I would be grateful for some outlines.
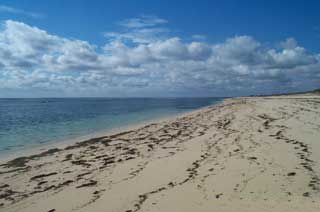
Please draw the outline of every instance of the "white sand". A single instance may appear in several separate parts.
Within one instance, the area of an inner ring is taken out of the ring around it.
[[[0,173],[0,211],[22,211],[27,212],[48,211],[135,212],[133,211],[190,212],[275,211],[320,211],[320,96],[297,95],[295,96],[263,97],[230,99],[219,105],[198,110],[170,121],[165,121],[149,125],[120,134],[91,140],[55,153],[17,159],[1,166]]]

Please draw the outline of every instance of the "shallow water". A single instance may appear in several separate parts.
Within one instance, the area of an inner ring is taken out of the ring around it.
[[[162,117],[167,117],[171,115],[176,115],[216,103],[222,100],[222,98],[39,98],[35,99],[0,99],[0,155],[5,153],[23,150],[50,144],[58,141],[70,139],[97,132],[104,130],[109,130],[120,127],[143,122]]]

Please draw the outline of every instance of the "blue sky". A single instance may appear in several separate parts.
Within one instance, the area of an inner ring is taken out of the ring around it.
[[[2,26],[0,30],[0,97],[80,96],[218,96],[305,90],[320,87],[320,23],[320,1],[263,1],[235,0],[213,1],[170,1],[166,0],[152,1],[129,1],[75,0],[61,1],[2,0],[0,4],[0,19]]]

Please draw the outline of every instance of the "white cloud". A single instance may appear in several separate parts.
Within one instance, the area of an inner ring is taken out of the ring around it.
[[[112,40],[124,41],[124,42],[128,41],[136,43],[141,43],[145,44],[155,42],[161,39],[165,39],[164,33],[165,34],[169,32],[169,30],[161,25],[167,23],[167,20],[159,18],[155,16],[147,16],[145,15],[138,18],[127,19],[123,21],[121,21],[118,25],[123,28],[118,32],[108,32],[104,33],[104,36]]]
[[[286,40],[280,43],[281,47],[285,49],[293,49],[297,47],[297,41],[293,38],[287,38]]]
[[[295,46],[297,47],[292,47],[283,49],[282,51],[278,52],[275,50],[269,50],[268,53],[271,58],[273,62],[274,63],[269,65],[273,66],[272,65],[278,68],[293,68],[297,66],[308,65],[314,64],[319,62],[315,56],[315,55],[308,54],[304,48],[303,47]]]
[[[137,18],[133,18],[124,20],[120,22],[119,21],[119,25],[127,28],[140,28],[153,27],[162,24],[166,24],[168,21],[164,19],[162,19],[156,16],[150,15],[142,15],[141,17]]]
[[[12,7],[5,5],[0,5],[0,13],[9,13],[13,14],[20,15],[28,16],[34,18],[42,18],[43,16],[43,15],[38,13],[32,12],[27,11]]]
[[[169,36],[164,32],[158,31],[154,34],[139,34],[133,36],[137,31],[144,32],[158,29],[158,25],[166,23],[162,19],[150,20],[144,20],[140,18],[127,21],[121,23],[128,30],[124,34],[119,32],[115,39],[106,42],[101,48],[84,41],[65,38],[50,34],[45,31],[23,23],[9,20],[4,22],[0,35],[0,95],[2,90],[7,89],[20,90],[33,89],[64,92],[76,95],[88,94],[114,96],[115,94],[122,95],[169,95],[179,93],[179,95],[215,95],[238,94],[306,89],[318,86],[320,81],[320,55],[311,53],[302,47],[292,38],[280,43],[280,48],[272,48],[261,43],[249,36],[239,36],[228,38],[225,42],[213,44],[198,40],[187,42],[176,36]]]
[[[166,38],[161,35],[169,31],[165,28],[140,28],[136,29],[133,29],[129,31],[121,32],[108,32],[104,33],[105,37],[110,39],[111,40],[126,41],[130,41],[136,43],[141,43],[145,44],[147,43],[151,43],[164,38]]]
[[[206,40],[207,37],[204,35],[198,34],[196,34],[191,37],[195,40],[203,41]]]

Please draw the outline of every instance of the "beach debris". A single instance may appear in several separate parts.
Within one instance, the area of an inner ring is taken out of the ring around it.
[[[86,167],[90,167],[92,165],[86,162],[88,161],[86,160],[80,159],[82,160],[79,160],[71,161],[72,164],[86,166]]]
[[[172,182],[168,183],[168,186],[173,187],[175,184]]]
[[[303,194],[304,197],[309,197],[310,195],[310,193],[308,192],[306,192],[304,193]]]
[[[288,176],[295,176],[297,174],[295,172],[291,172],[286,175]]]
[[[42,181],[38,183],[38,187],[39,186],[48,182],[49,181]]]
[[[32,194],[44,192],[50,190],[54,188],[56,188],[56,186],[54,185],[50,185],[52,186],[47,187],[42,190],[36,190],[30,193],[32,196]]]
[[[10,186],[8,184],[4,184],[0,186],[0,189],[6,188]]]
[[[75,182],[72,180],[68,180],[58,185],[58,187],[63,187],[61,186],[70,185],[68,184]]]
[[[134,157],[130,157],[132,156],[125,158],[125,160],[131,160],[136,158]]]
[[[76,187],[76,188],[89,187],[97,185],[97,181],[93,180],[90,180],[90,182],[82,184]]]
[[[0,199],[11,199],[11,197],[9,196],[11,196],[16,193],[18,193],[10,189],[7,189],[3,191],[4,192],[0,194]]]
[[[68,154],[65,156],[65,160],[63,161],[67,161],[72,159],[73,154]]]
[[[95,159],[99,159],[104,157],[108,157],[108,154],[102,154],[104,155],[99,155],[95,157]]]
[[[30,181],[37,180],[35,179],[42,178],[50,176],[55,175],[58,173],[56,172],[52,172],[47,174],[42,174],[34,176],[35,177],[30,178]]]
[[[85,172],[83,173],[82,173],[78,175],[77,174],[77,178],[80,178],[84,176],[92,173],[93,172]]]
[[[36,158],[38,158],[50,155],[55,153],[61,151],[61,149],[55,148],[52,149],[50,149],[39,154],[33,155],[26,157],[19,157],[10,161],[3,165],[4,166],[9,168],[10,167],[25,167],[27,162]]]
[[[96,146],[90,145],[92,146],[87,147],[92,150],[99,148]]]
[[[221,195],[222,197],[223,193],[221,193],[216,195],[216,199],[219,199]]]

